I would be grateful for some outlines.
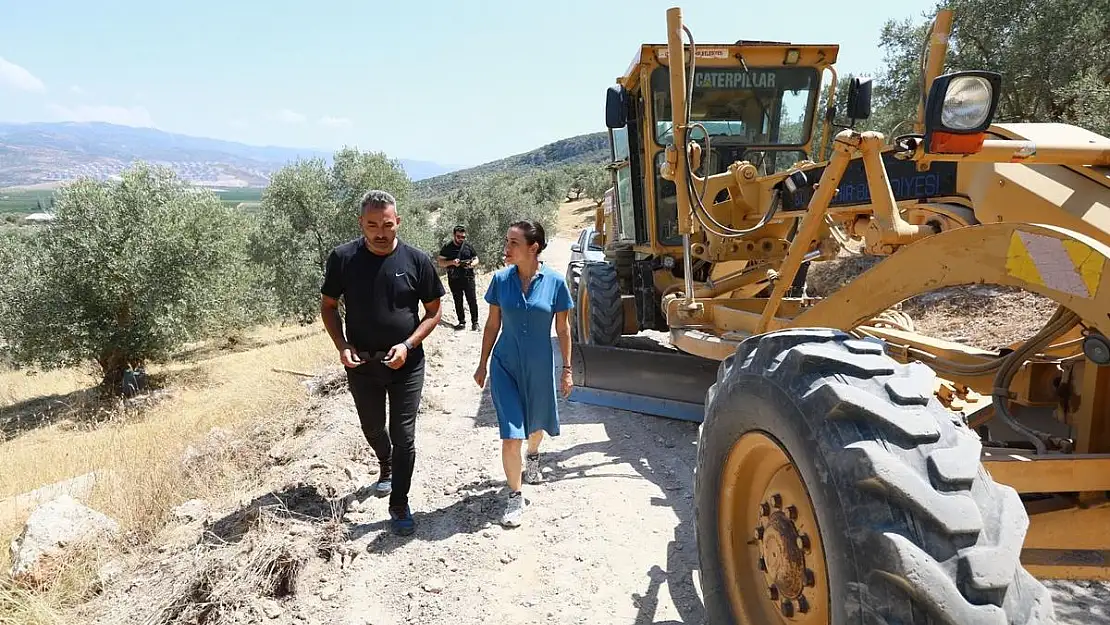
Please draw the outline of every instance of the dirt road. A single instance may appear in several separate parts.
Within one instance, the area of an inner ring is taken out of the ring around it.
[[[418,533],[409,539],[392,536],[384,522],[384,502],[371,500],[357,539],[367,545],[367,557],[359,557],[343,576],[342,593],[321,610],[359,622],[375,623],[562,623],[695,624],[704,620],[696,582],[697,557],[692,524],[692,491],[697,425],[565,402],[561,403],[562,435],[544,443],[545,484],[524,487],[530,504],[523,527],[507,530],[498,525],[504,493],[495,415],[487,392],[479,391],[471,377],[480,347],[480,332],[437,329],[438,356],[433,357],[424,411],[418,426],[418,463],[412,497]],[[1090,611],[1098,584],[1054,584],[1060,623],[1091,623],[1110,616],[1105,605]],[[544,257],[556,270],[566,270],[570,241],[555,240]],[[347,397],[338,397],[331,414],[348,425],[354,422]],[[444,320],[454,322],[453,308],[448,304]],[[346,433],[357,438],[357,430],[345,424]]]
[[[385,500],[371,498],[354,503],[343,517],[332,561],[312,558],[298,576],[296,593],[236,607],[245,621],[275,623],[420,624],[697,624],[705,622],[697,587],[692,491],[698,425],[561,402],[562,435],[543,444],[544,484],[524,487],[529,504],[522,527],[507,530],[498,524],[505,494],[495,416],[488,393],[477,388],[472,378],[480,346],[481,332],[452,330],[455,315],[448,295],[443,323],[429,342],[429,373],[417,434],[417,465],[410,499],[418,529],[413,537],[396,537],[389,532]],[[259,492],[262,501],[276,501],[311,523],[303,528],[284,526],[281,541],[289,542],[327,523],[334,509],[319,493],[343,495],[373,481],[377,467],[359,430],[349,395],[340,387],[314,407],[298,434],[277,444],[270,455],[279,459]],[[1108,622],[1107,587],[1089,583],[1053,584],[1059,623]],[[145,590],[180,582],[185,564],[146,572],[126,587],[135,614],[150,615],[150,606],[139,601]],[[235,540],[229,530],[251,506],[241,507],[206,530],[222,536],[219,549]],[[555,240],[545,256],[560,271],[565,270],[569,241]],[[246,548],[233,558],[245,559],[258,548]],[[115,616],[95,622],[121,622]],[[197,583],[180,591],[195,593]]]
[[[382,521],[384,502],[370,501],[372,522],[365,527],[368,557],[358,559],[345,576],[345,616],[373,623],[701,623],[702,615],[692,574],[696,563],[691,502],[696,425],[648,418],[613,410],[561,403],[562,435],[543,444],[544,484],[524,487],[529,504],[522,528],[505,529],[498,525],[504,494],[496,420],[488,392],[479,390],[471,378],[480,349],[481,333],[438,328],[438,355],[432,359],[424,411],[418,426],[418,463],[412,497],[418,532],[412,539],[392,536]],[[556,240],[545,254],[546,261],[562,273],[569,255],[569,241]],[[335,410],[349,411],[346,398],[339,398]],[[444,320],[454,322],[454,309],[449,305]]]

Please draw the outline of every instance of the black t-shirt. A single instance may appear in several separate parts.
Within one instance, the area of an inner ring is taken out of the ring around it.
[[[460,247],[453,239],[441,248],[439,255],[449,261],[457,258],[461,261],[466,261],[475,258],[477,255],[474,249],[470,246],[468,242],[464,241]],[[447,267],[446,270],[449,279],[456,279],[474,276],[473,268],[467,267]]]
[[[384,352],[408,338],[420,323],[420,304],[438,300],[446,293],[430,255],[399,240],[391,254],[380,256],[366,248],[363,236],[334,248],[328,257],[321,294],[335,298],[343,296],[345,308],[345,334],[348,342],[359,351]],[[408,356],[406,367],[421,360],[423,356],[422,346],[417,346]]]

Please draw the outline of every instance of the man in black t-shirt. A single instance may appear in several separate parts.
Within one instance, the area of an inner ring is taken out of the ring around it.
[[[454,227],[453,240],[442,247],[437,258],[439,266],[446,269],[448,284],[453,296],[458,320],[457,329],[464,329],[466,320],[463,304],[464,294],[470,310],[472,330],[478,330],[478,310],[473,266],[478,262],[477,253],[470,244],[466,242],[467,234],[464,226],[458,225]]]
[[[407,501],[415,462],[415,421],[421,399],[424,377],[424,353],[421,343],[441,320],[440,299],[445,292],[430,256],[396,238],[400,221],[393,196],[383,191],[370,191],[361,199],[359,223],[363,236],[336,247],[329,255],[322,287],[321,315],[326,328],[346,368],[348,383],[365,437],[379,459],[380,475],[375,487],[379,495],[390,497],[389,509],[393,531],[406,536],[416,529]],[[341,322],[337,303],[343,297],[346,318]],[[386,432],[386,399],[389,403],[389,428]],[[424,314],[418,312],[422,303]]]

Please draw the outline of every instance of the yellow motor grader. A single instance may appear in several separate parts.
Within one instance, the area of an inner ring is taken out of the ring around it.
[[[851,79],[843,119],[836,118],[837,46],[759,41],[698,45],[675,7],[667,12],[667,44],[644,45],[606,95],[614,187],[597,220],[605,260],[575,261],[566,272],[575,299],[574,400],[700,422],[695,492],[700,578],[708,617],[712,623],[1052,623],[1052,600],[1039,578],[1110,578],[1110,275],[1110,140],[1078,127],[1053,123],[992,124],[1004,77],[986,70],[942,73],[952,13],[937,13],[922,67],[923,94],[913,131],[892,139],[853,128],[870,114],[870,81]],[[1016,287],[1051,300],[1059,307],[1029,339],[1001,350],[986,350],[919,334],[897,306],[911,297],[960,284]],[[806,295],[806,272],[811,263],[837,258],[845,249],[881,259],[836,292],[820,298]]]

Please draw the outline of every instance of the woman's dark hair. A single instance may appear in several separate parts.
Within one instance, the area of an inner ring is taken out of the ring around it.
[[[546,247],[547,244],[545,231],[543,227],[539,222],[532,220],[521,220],[510,224],[510,228],[516,228],[520,230],[524,237],[528,245],[538,244],[537,254],[542,253]]]

